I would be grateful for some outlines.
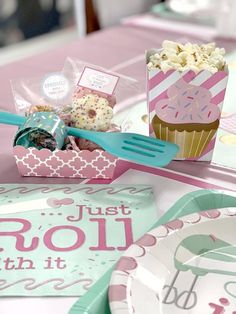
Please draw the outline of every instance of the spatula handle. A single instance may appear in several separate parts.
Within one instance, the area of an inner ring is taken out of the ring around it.
[[[13,125],[20,126],[25,122],[26,118],[22,116],[15,114],[7,112],[0,112],[0,123],[2,124]]]

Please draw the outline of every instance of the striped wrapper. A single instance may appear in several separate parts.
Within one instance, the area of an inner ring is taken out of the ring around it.
[[[170,70],[165,73],[159,69],[155,69],[150,71],[147,70],[147,93],[149,117],[149,136],[156,137],[151,124],[152,120],[155,115],[155,109],[157,102],[163,99],[168,99],[167,90],[179,80],[182,79],[189,84],[203,87],[210,91],[212,96],[210,102],[216,106],[218,106],[221,112],[224,99],[228,77],[228,71],[219,71],[213,74],[208,71],[204,70],[198,73],[191,70],[183,72],[179,72],[175,70]],[[202,140],[204,140],[206,144],[203,150],[195,146],[199,143],[200,134],[196,134],[200,132],[190,132],[191,134],[187,134],[188,132],[176,132],[165,130],[160,130],[159,134],[168,134],[160,139],[174,142],[180,146],[180,151],[175,159],[178,160],[188,160],[211,161],[216,137],[216,131],[210,140],[209,139],[210,134],[202,134]],[[182,157],[185,155],[183,149],[191,151],[196,151],[196,156],[188,157]],[[153,54],[154,50],[147,51],[147,60],[151,54]],[[183,146],[185,143],[185,149]],[[195,137],[198,136],[198,139]]]

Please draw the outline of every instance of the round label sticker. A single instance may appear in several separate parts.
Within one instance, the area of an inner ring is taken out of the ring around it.
[[[41,85],[43,93],[46,97],[52,100],[60,100],[65,98],[69,92],[69,85],[70,85],[68,80],[63,74],[59,73],[54,73],[45,77],[42,81],[42,85]]]

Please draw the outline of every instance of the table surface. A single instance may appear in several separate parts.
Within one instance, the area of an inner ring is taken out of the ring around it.
[[[39,54],[1,67],[0,76],[1,81],[0,92],[0,108],[14,113],[15,109],[10,83],[11,79],[24,78],[43,75],[48,72],[53,72],[62,69],[66,57],[72,57],[104,67],[135,78],[141,82],[141,88],[144,93],[145,89],[145,73],[144,52],[151,47],[159,47],[164,39],[177,40],[190,40],[199,42],[199,38],[191,37],[189,34],[185,36],[179,33],[143,27],[138,27],[127,25],[121,25],[116,27],[95,33],[83,39],[74,41],[62,47],[50,50],[45,53]],[[5,126],[0,126],[0,145],[1,149],[0,158],[0,183],[76,183],[82,180],[68,179],[22,178],[18,173],[12,153],[12,142],[16,129],[15,127]],[[185,162],[173,161],[167,168],[172,170],[208,180],[212,183],[223,185],[227,188],[235,190],[235,181],[236,171],[211,164],[202,162]],[[220,44],[226,48],[227,52],[232,51],[236,45],[234,41],[220,39]]]
[[[148,28],[125,25],[116,27],[95,33],[83,39],[72,42],[60,48],[52,49],[45,53],[39,54],[1,67],[0,74],[1,83],[0,90],[0,109],[15,112],[14,102],[10,85],[10,79],[24,78],[41,75],[62,69],[66,56],[78,58],[84,61],[104,67],[135,78],[141,82],[141,93],[145,91],[145,72],[144,51],[153,47],[159,47],[164,39],[177,40],[186,39],[186,36],[180,33]],[[179,197],[188,192],[201,188],[224,188],[236,191],[236,170],[202,162],[194,162],[172,161],[166,169],[156,169],[146,168],[138,165],[121,162],[118,167],[113,181],[115,183],[133,183],[152,184],[158,197],[158,210],[161,212],[168,209]],[[84,182],[96,184],[96,180],[87,180],[55,178],[22,178],[18,173],[12,153],[12,140],[17,128],[8,126],[0,126],[0,184],[9,183],[20,183],[24,184],[31,183],[63,183],[67,184]],[[42,313],[51,313],[50,309],[55,310],[55,302],[46,298],[40,299],[28,299],[26,308],[23,298],[13,299],[2,299],[2,312],[7,314],[23,305],[27,313]],[[57,313],[65,313],[73,303],[75,299],[65,298],[56,298],[57,308]],[[235,42],[221,40],[221,45],[225,47],[228,52],[233,50],[236,46]],[[199,42],[199,38],[192,38],[188,34],[187,39]],[[110,182],[104,179],[104,183]]]

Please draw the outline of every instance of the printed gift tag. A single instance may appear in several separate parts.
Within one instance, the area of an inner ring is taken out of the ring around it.
[[[119,77],[105,72],[94,69],[87,67],[85,67],[83,72],[79,80],[78,85],[79,86],[87,88],[105,93],[109,95],[112,95],[115,89],[119,79]]]

